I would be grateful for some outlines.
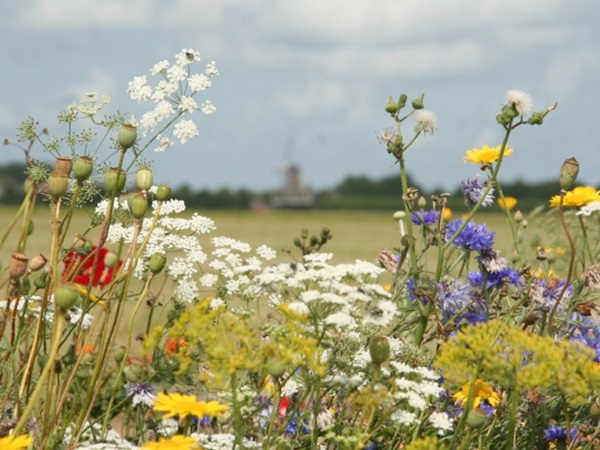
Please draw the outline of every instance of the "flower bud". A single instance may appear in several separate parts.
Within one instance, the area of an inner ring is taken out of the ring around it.
[[[521,223],[521,225],[524,229],[528,227],[528,221],[526,219],[522,219],[524,220]]]
[[[120,363],[122,362],[126,354],[126,348],[125,346],[121,346],[112,352],[112,356],[115,362]]]
[[[265,368],[270,375],[274,378],[279,378],[283,376],[286,370],[286,365],[283,361],[275,359],[270,359],[265,363]]]
[[[46,287],[47,283],[48,272],[44,271],[39,277],[34,280],[34,284],[36,288],[40,289],[44,289]]]
[[[54,299],[55,305],[61,309],[65,310],[70,308],[76,304],[79,294],[77,289],[71,285],[60,285],[55,288],[54,295]]]
[[[109,192],[121,192],[125,186],[126,182],[126,174],[124,170],[115,168],[110,168],[106,171],[104,179],[105,189]]]
[[[122,150],[126,150],[130,148],[134,145],[137,138],[137,129],[135,126],[128,124],[122,124],[118,136],[118,141],[120,146]]]
[[[144,191],[149,190],[153,183],[153,174],[150,168],[146,167],[141,167],[136,173],[135,179],[138,189]]]
[[[54,168],[54,172],[59,174],[63,174],[69,176],[71,172],[73,166],[73,162],[71,157],[66,157],[60,156],[55,159]]]
[[[371,358],[374,364],[379,365],[385,362],[389,359],[390,351],[390,346],[389,341],[387,337],[381,335],[377,335],[372,337],[369,346],[369,350]]]
[[[520,210],[517,210],[514,214],[514,216],[513,216],[516,223],[519,223],[523,221],[524,219],[524,217]]]
[[[166,262],[166,255],[162,253],[154,253],[151,257],[149,263],[149,270],[155,275],[161,272],[165,266]]]
[[[81,156],[76,159],[73,165],[73,174],[76,179],[80,182],[87,180],[91,176],[93,169],[93,160],[89,157],[85,156]]]
[[[570,158],[565,160],[561,166],[559,176],[559,180],[560,188],[566,190],[570,188],[573,184],[578,176],[579,170],[579,165],[578,161],[574,158]]]
[[[40,270],[44,267],[47,262],[47,258],[43,255],[40,252],[39,254],[33,257],[29,265],[29,272],[34,272]]]
[[[160,184],[157,189],[156,196],[157,200],[161,201],[165,201],[169,199],[170,197],[171,191],[171,187],[168,185],[164,184]]]
[[[421,208],[425,208],[427,202],[425,198],[426,197],[420,196],[417,202],[418,207]]]
[[[405,218],[406,217],[406,213],[403,211],[396,211],[393,215],[393,219],[397,220],[401,220]]]
[[[419,97],[411,102],[412,107],[416,110],[423,109],[424,107],[423,98],[424,100],[424,94],[421,94]]]
[[[405,107],[407,100],[407,95],[405,94],[401,94],[398,101],[398,108],[401,109]]]
[[[477,429],[482,427],[488,421],[488,417],[486,413],[482,410],[478,408],[474,408],[468,412],[466,419],[466,423],[470,428]]]
[[[67,192],[69,183],[69,175],[55,172],[53,172],[49,175],[48,182],[48,191],[52,197],[56,199],[60,198]]]
[[[104,257],[103,262],[106,267],[111,268],[116,266],[119,260],[117,254],[111,251],[107,251]]]
[[[139,192],[135,193],[130,193],[127,198],[128,206],[134,218],[139,219],[143,218],[148,208],[148,200],[145,192]]]
[[[387,101],[385,107],[385,111],[391,114],[395,114],[398,110],[398,104],[396,104],[391,96],[390,96]]]
[[[11,259],[9,265],[9,275],[11,280],[17,280],[23,276],[26,273],[28,260],[28,256],[23,253],[16,252],[11,254]]]

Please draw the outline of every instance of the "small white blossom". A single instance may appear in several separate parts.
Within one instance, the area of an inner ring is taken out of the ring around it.
[[[178,108],[181,111],[185,113],[191,113],[196,109],[198,108],[197,102],[191,97],[186,96],[182,96],[179,103]],[[204,108],[204,105],[201,107]]]
[[[170,64],[168,60],[164,60],[157,63],[150,70],[151,75],[156,75],[162,73],[166,71],[170,65]]]
[[[527,114],[531,111],[533,106],[532,99],[530,95],[522,91],[516,90],[511,90],[506,93],[506,104],[510,104],[514,105],[516,109],[521,116]]]
[[[219,72],[216,66],[216,62],[214,61],[213,61],[208,64],[205,72],[207,76],[211,77],[218,76],[219,74]]]
[[[429,134],[433,135],[435,130],[437,127],[437,118],[434,112],[427,110],[418,110],[415,115],[415,120],[416,122],[414,131],[416,135],[417,134],[422,132],[425,135]]]
[[[144,101],[150,99],[152,93],[152,89],[147,84],[147,80],[146,76],[136,76],[132,81],[128,83],[128,92],[132,100],[136,100],[139,102]]]
[[[173,145],[174,143],[169,137],[165,136],[158,135],[157,138],[159,145],[155,150],[157,152],[163,152]]]
[[[202,104],[201,109],[202,113],[206,115],[211,115],[216,111],[216,107],[214,106],[210,100],[207,100]]]
[[[356,322],[352,316],[344,312],[337,312],[326,317],[325,322],[326,324],[331,325],[339,329],[352,329],[356,328]]]
[[[83,321],[81,326],[83,330],[89,330],[92,324],[93,316],[89,314],[84,314],[82,319],[81,319],[83,312],[82,308],[73,307],[68,310],[68,314],[69,322],[74,325],[79,323],[80,319]]]
[[[211,86],[212,82],[206,75],[202,74],[194,74],[188,79],[188,83],[191,90],[195,92],[203,91]]]
[[[178,65],[177,66],[173,66],[168,69],[167,72],[167,79],[172,83],[177,83],[186,79],[187,75],[187,70],[182,67]]]
[[[175,57],[176,63],[181,66],[187,65],[193,62],[199,61],[201,60],[201,56],[199,52],[192,49],[182,49]]]
[[[184,144],[189,140],[199,135],[196,125],[193,121],[189,120],[183,120],[176,124],[173,131],[173,135],[179,139],[182,144]]]
[[[432,426],[438,430],[438,434],[444,434],[445,431],[453,431],[453,424],[451,420],[448,415],[444,412],[433,412],[429,417],[429,421],[432,425]]]
[[[600,211],[600,202],[593,202],[581,207],[576,213],[576,215],[590,216],[591,214],[595,212]]]

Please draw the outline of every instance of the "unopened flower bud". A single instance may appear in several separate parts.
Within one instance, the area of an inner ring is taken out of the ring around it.
[[[52,197],[56,199],[60,198],[67,192],[69,183],[69,177],[67,174],[52,172],[49,176],[47,184],[48,186],[48,191]]]
[[[135,126],[128,124],[122,124],[121,128],[118,135],[118,141],[120,146],[124,151],[130,148],[134,145],[137,138],[137,129]]]
[[[109,168],[105,174],[104,181],[105,189],[109,192],[121,192],[125,186],[126,182],[126,174],[124,170],[115,168]]]
[[[112,352],[112,356],[116,363],[121,363],[124,358],[126,354],[126,348],[125,346],[121,346]]]
[[[149,266],[149,270],[155,275],[159,273],[164,269],[166,262],[166,255],[162,253],[155,253],[150,257]]]
[[[527,228],[528,227],[528,223],[527,219],[523,219],[522,223],[521,221],[521,225],[523,228]]]
[[[395,114],[398,110],[398,104],[394,102],[393,98],[390,96],[387,101],[385,107],[385,111],[391,114]]]
[[[107,267],[111,268],[116,266],[119,260],[117,254],[111,251],[107,251],[105,255],[103,261],[104,265]]]
[[[286,370],[286,365],[283,361],[275,359],[270,359],[265,363],[265,368],[270,375],[274,378],[279,378],[283,376]]]
[[[88,241],[88,239],[82,235],[78,234],[74,239],[72,247],[74,248],[72,249],[79,249],[84,247]]]
[[[579,165],[578,161],[574,158],[569,158],[563,162],[560,169],[559,180],[560,188],[566,190],[570,188],[573,184],[578,176],[579,170]]]
[[[397,220],[401,220],[405,218],[406,217],[406,213],[403,211],[396,211],[393,215],[393,219]]]
[[[61,309],[65,310],[70,308],[76,304],[79,294],[78,290],[74,286],[70,285],[60,285],[55,288],[54,295],[54,299],[55,305]]]
[[[420,196],[417,202],[418,207],[421,208],[425,208],[425,207],[427,203],[426,199],[422,196]]]
[[[401,109],[405,107],[407,100],[407,95],[405,94],[401,94],[397,103],[398,104],[398,108]]]
[[[390,346],[388,338],[386,336],[378,335],[372,337],[369,346],[369,350],[371,358],[374,364],[379,365],[385,362],[389,359],[390,351]]]
[[[71,157],[60,156],[55,159],[54,168],[55,173],[63,174],[69,176],[71,172],[73,166],[73,162]]]
[[[513,216],[516,223],[519,223],[523,221],[524,217],[520,210],[517,210],[514,214],[514,216]]]
[[[135,193],[130,193],[127,198],[128,206],[134,218],[139,219],[143,218],[148,208],[148,200],[145,192],[139,192]]]
[[[23,253],[17,252],[11,254],[11,259],[9,265],[9,275],[11,280],[17,280],[23,276],[26,273],[28,260],[28,256]]]
[[[34,280],[34,284],[36,288],[40,289],[44,289],[46,287],[47,283],[48,272],[44,271],[41,275]]]
[[[171,187],[168,185],[164,184],[160,184],[157,189],[156,196],[157,200],[161,201],[165,201],[169,199],[170,197],[171,191]]]
[[[89,157],[85,156],[81,156],[76,159],[73,165],[73,174],[76,179],[80,182],[87,180],[91,176],[93,169],[93,160]]]
[[[138,189],[145,191],[152,187],[153,181],[153,174],[151,169],[147,167],[141,167],[136,173],[135,179]]]
[[[412,107],[416,110],[422,109],[424,108],[424,104],[423,102],[424,98],[424,94],[421,94],[419,97],[411,102]]]
[[[488,422],[488,417],[486,413],[482,410],[478,408],[474,408],[469,411],[466,418],[466,424],[471,428],[475,429],[480,428]]]

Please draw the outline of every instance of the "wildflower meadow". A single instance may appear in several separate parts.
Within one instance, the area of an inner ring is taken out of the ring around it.
[[[542,134],[557,104],[535,111],[528,93],[508,91],[495,119],[505,139],[476,149],[456,149],[456,156],[472,166],[472,177],[460,181],[468,213],[459,218],[447,209],[448,194],[440,193],[426,198],[408,184],[405,155],[423,139],[435,139],[436,114],[425,109],[425,95],[392,97],[382,104],[380,142],[397,168],[403,195],[389,217],[398,234],[386,249],[374,248],[372,260],[334,263],[327,245],[336,230],[290,232],[291,253],[283,255],[265,245],[251,246],[235,236],[221,236],[212,219],[197,212],[183,214],[187,205],[172,196],[168,180],[153,180],[151,152],[176,151],[172,144],[202,139],[198,130],[217,109],[205,96],[220,74],[214,61],[205,65],[197,51],[185,48],[170,61],[163,60],[126,87],[132,101],[149,106],[141,117],[112,110],[110,99],[91,93],[58,113],[57,136],[27,117],[7,144],[22,148],[27,162],[27,178],[22,205],[0,239],[11,258],[1,262],[0,337],[0,450],[47,449],[206,449],[430,450],[445,449],[600,449],[600,315],[598,302],[600,286],[600,190],[576,184],[579,162],[565,154],[565,163],[556,169],[556,196],[530,213],[518,211],[518,199],[504,196],[499,176],[505,158],[519,158],[520,148],[511,149],[510,136],[527,128]],[[477,217],[491,204],[502,209],[509,242],[496,243],[496,233]],[[32,226],[34,208],[44,208],[50,227]],[[42,235],[46,250],[33,255],[27,246],[33,235]],[[85,228],[73,229],[75,215],[88,217]],[[56,158],[51,167],[38,159],[39,151]],[[156,291],[170,293],[166,301],[157,301]]]

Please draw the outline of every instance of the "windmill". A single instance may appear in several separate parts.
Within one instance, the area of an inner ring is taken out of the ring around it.
[[[302,178],[300,166],[292,162],[292,143],[289,137],[286,142],[286,150],[288,162],[279,167],[279,172],[283,173],[283,185],[271,201],[271,205],[276,208],[298,209],[309,208],[314,202],[314,197],[311,191],[305,184]]]

